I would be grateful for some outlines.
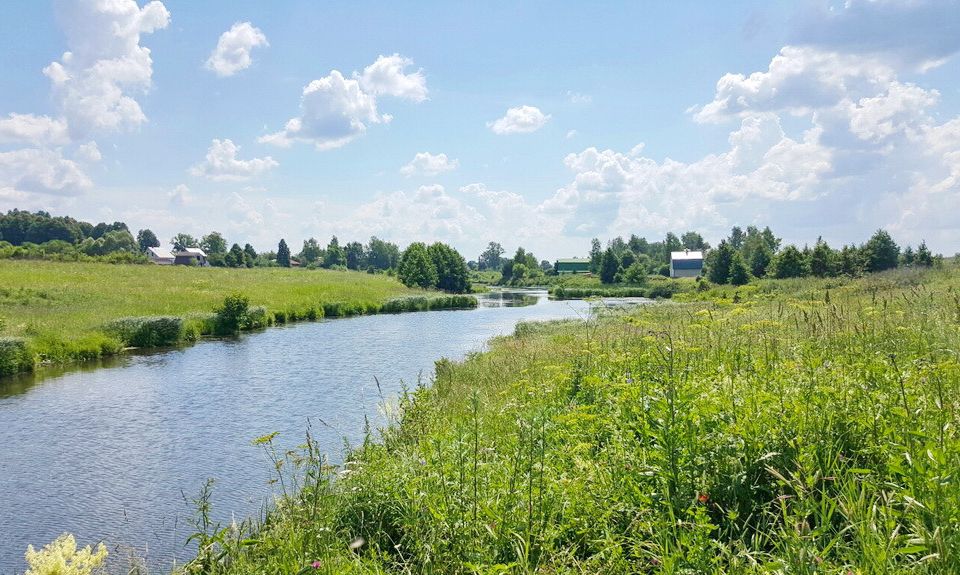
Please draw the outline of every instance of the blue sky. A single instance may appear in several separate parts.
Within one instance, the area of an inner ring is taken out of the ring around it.
[[[218,229],[231,240],[270,250],[282,236],[294,246],[309,236],[363,241],[373,234],[403,244],[417,240],[450,242],[472,259],[492,239],[512,251],[519,244],[549,259],[586,252],[590,238],[635,234],[652,238],[696,228],[715,242],[734,225],[768,224],[788,241],[806,243],[821,235],[832,243],[861,241],[882,225],[904,244],[925,240],[938,252],[960,251],[960,75],[960,6],[957,1],[890,0],[834,2],[572,3],[420,3],[212,2],[109,0],[0,3],[0,208],[42,209],[95,221],[121,219],[133,228],[150,227],[163,239],[182,231],[199,235]]]

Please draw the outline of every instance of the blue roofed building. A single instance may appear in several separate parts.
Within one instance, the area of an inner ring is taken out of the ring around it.
[[[670,271],[670,277],[674,278],[683,277],[696,277],[701,275],[703,270],[703,251],[692,251],[687,249],[683,251],[671,252]]]

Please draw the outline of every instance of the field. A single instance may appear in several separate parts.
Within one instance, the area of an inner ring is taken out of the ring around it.
[[[330,467],[308,439],[303,455],[273,454],[270,435],[256,442],[276,459],[284,491],[263,523],[218,528],[198,523],[199,558],[184,569],[189,573],[544,573],[761,573],[802,574],[960,573],[960,301],[960,272],[904,270],[861,279],[764,281],[750,286],[684,294],[688,302],[651,305],[585,322],[519,326],[515,335],[495,341],[490,352],[472,356],[462,363],[438,362],[435,382],[385,406],[393,423],[354,449],[344,467]]]
[[[249,297],[251,306],[264,306],[267,311],[292,320],[327,315],[376,312],[391,299],[429,295],[421,290],[411,290],[392,277],[354,272],[273,268],[238,269],[167,266],[0,260],[0,336],[9,336],[0,342],[10,344],[9,338],[23,338],[32,348],[31,352],[44,361],[63,362],[93,358],[117,352],[123,343],[103,333],[103,325],[123,317],[210,315],[229,293],[237,292]]]

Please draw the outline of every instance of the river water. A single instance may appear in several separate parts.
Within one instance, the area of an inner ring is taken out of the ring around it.
[[[183,349],[124,356],[100,366],[0,382],[0,575],[25,571],[23,554],[28,544],[39,547],[65,532],[73,533],[81,545],[106,542],[116,571],[119,557],[136,553],[153,572],[164,572],[191,556],[192,548],[186,545],[193,510],[184,500],[195,496],[207,478],[216,478],[213,493],[214,517],[223,522],[257,515],[271,495],[271,468],[262,450],[251,445],[251,439],[276,431],[281,448],[301,444],[309,419],[315,436],[334,462],[341,458],[345,444],[362,440],[365,415],[376,422],[381,401],[375,379],[379,380],[384,397],[395,397],[403,384],[413,388],[420,379],[429,384],[435,360],[444,357],[455,359],[482,348],[492,336],[510,334],[518,321],[582,318],[589,314],[589,305],[581,301],[549,301],[544,292],[484,294],[477,310],[379,315],[278,327],[228,340],[207,340]]]

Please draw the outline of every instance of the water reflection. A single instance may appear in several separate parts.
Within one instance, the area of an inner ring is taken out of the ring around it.
[[[119,544],[138,548],[152,571],[168,571],[174,561],[187,559],[192,551],[183,545],[190,530],[186,519],[191,512],[182,497],[194,495],[208,476],[217,478],[213,499],[215,519],[225,522],[255,515],[270,497],[270,466],[260,451],[250,446],[250,439],[278,430],[281,451],[300,444],[308,419],[322,418],[330,427],[315,427],[317,439],[335,460],[341,455],[344,443],[361,441],[365,418],[377,419],[380,394],[374,378],[379,379],[384,397],[394,397],[404,381],[411,387],[421,378],[429,382],[435,360],[441,357],[457,358],[481,349],[492,336],[512,333],[517,322],[584,317],[590,304],[574,301],[550,302],[542,290],[485,294],[478,309],[369,316],[279,327],[229,340],[206,340],[192,346],[148,354],[129,354],[105,362],[8,380],[0,393],[0,575],[24,570],[23,553],[28,544],[43,545],[64,532],[74,533],[81,545],[105,540],[113,551]]]

